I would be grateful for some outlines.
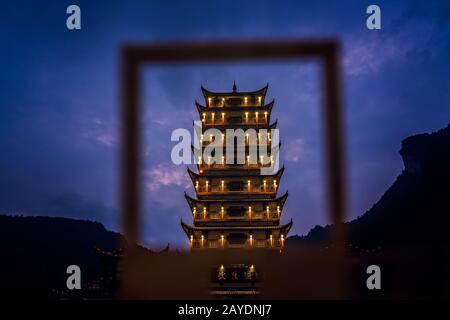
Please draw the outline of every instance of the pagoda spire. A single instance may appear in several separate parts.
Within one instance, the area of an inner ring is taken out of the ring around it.
[[[236,83],[235,81],[234,81],[232,89],[234,94],[235,93],[236,93],[237,88]]]

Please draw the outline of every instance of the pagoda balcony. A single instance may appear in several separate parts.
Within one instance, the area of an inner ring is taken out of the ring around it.
[[[249,150],[249,147],[267,147],[270,151],[272,141],[270,137],[266,139],[265,143],[264,143],[260,141],[250,142],[248,138],[246,138],[244,143],[239,145],[235,144],[236,145],[229,145],[225,143],[224,138],[223,136],[222,138],[222,142],[218,144],[214,144],[214,141],[210,140],[211,139],[205,140],[200,140],[201,144],[200,145],[204,148],[211,145],[211,147],[222,147],[223,149],[223,154],[227,153],[225,152],[228,146],[230,149],[232,146],[235,151],[235,155],[237,150],[245,148],[246,151]],[[191,149],[195,150],[195,147],[192,146]],[[248,153],[247,151],[246,154]]]
[[[252,94],[236,96],[227,94],[222,96],[210,96],[206,97],[206,102],[207,107],[212,108],[217,108],[238,107],[259,107],[264,106],[264,97],[261,95],[256,96]]]
[[[285,240],[278,239],[254,240],[249,239],[243,243],[231,243],[224,239],[212,240],[205,239],[203,240],[190,240],[191,249],[200,249],[204,248],[219,249],[234,249],[232,248],[241,249],[266,248],[271,249],[269,248],[277,249],[284,248]]]
[[[207,107],[210,108],[228,108],[243,107],[241,108],[250,107],[263,107],[264,105],[264,101],[260,98],[250,97],[234,98],[233,102],[229,103],[231,100],[224,98],[215,98],[209,97],[207,101]]]
[[[271,163],[263,164],[259,163],[255,164],[249,163],[240,164],[212,163],[208,164],[202,163],[197,165],[199,170],[199,172],[205,170],[214,169],[216,170],[229,169],[233,170],[238,169],[254,169],[269,168],[272,166],[273,162]]]
[[[261,188],[250,190],[231,190],[223,189],[225,190],[220,189],[212,190],[196,190],[197,195],[201,196],[218,195],[222,196],[231,195],[246,195],[250,196],[255,195],[271,195],[277,192],[277,188],[270,187],[265,190]]]
[[[265,126],[269,125],[270,121],[270,116],[257,117],[259,118],[254,117],[250,118],[251,117],[229,117],[224,119],[206,118],[206,116],[202,118],[202,125],[207,126],[226,126],[231,128],[234,126],[240,126],[238,127],[247,126]]]
[[[216,213],[206,213],[208,214],[199,213],[194,215],[194,221],[199,222],[210,222],[239,221],[243,221],[248,222],[250,225],[252,221],[261,222],[279,222],[280,214],[276,212],[269,212],[268,214],[265,212],[252,212],[251,214],[247,212],[244,216],[231,216],[225,213],[223,214],[218,212]]]

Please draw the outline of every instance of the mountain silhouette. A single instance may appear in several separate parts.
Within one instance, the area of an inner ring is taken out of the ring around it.
[[[105,250],[112,251],[118,248],[122,239],[120,234],[106,230],[103,225],[97,222],[51,217],[29,217],[0,215],[0,251],[2,255],[0,266],[0,296],[17,297],[50,297],[52,289],[65,289],[67,276],[66,270],[69,265],[78,265],[81,269],[81,279],[84,286],[100,277],[102,273],[102,265],[95,253],[94,246]]]
[[[346,223],[350,244],[353,248],[362,249],[368,249],[392,247],[403,247],[432,246],[436,248],[450,244],[450,234],[448,230],[450,223],[450,124],[445,128],[430,134],[426,133],[411,136],[403,140],[400,152],[404,165],[404,169],[394,182],[378,201],[365,214],[350,222]],[[286,243],[288,247],[300,244],[329,244],[327,238],[334,226],[316,226],[305,236],[289,236]]]

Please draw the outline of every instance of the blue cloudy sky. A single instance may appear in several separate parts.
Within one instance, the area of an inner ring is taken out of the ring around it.
[[[361,215],[377,200],[402,170],[402,162],[398,153],[401,140],[411,134],[434,131],[450,123],[450,4],[443,1],[236,1],[18,1],[2,3],[0,13],[1,60],[0,89],[0,213],[11,214],[60,216],[100,221],[112,230],[120,230],[118,211],[118,147],[119,50],[122,44],[130,42],[183,41],[224,41],[228,39],[279,39],[336,37],[343,43],[342,84],[347,142],[349,201],[348,219]],[[200,85],[219,91],[230,90],[235,79],[240,90],[255,90],[269,83],[268,97],[277,100],[272,116],[278,119],[283,146],[281,155],[286,171],[280,187],[290,193],[282,221],[294,218],[292,233],[304,234],[314,225],[327,223],[323,180],[319,65],[313,60],[285,63],[224,64],[220,65],[147,66],[143,71],[145,119],[145,164],[142,169],[144,197],[143,242],[157,247],[168,242],[180,246],[185,245],[185,237],[179,225],[179,218],[191,222],[191,215],[183,197],[184,190],[194,195],[184,166],[174,166],[170,160],[170,134],[174,128],[190,128],[197,116],[193,100],[202,100]],[[82,31],[68,31],[65,26],[66,6],[78,3],[82,12]],[[377,3],[382,9],[382,30],[372,32],[366,28],[366,7]]]

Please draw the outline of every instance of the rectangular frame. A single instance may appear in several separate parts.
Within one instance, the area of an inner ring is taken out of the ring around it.
[[[142,113],[140,103],[141,84],[140,77],[140,69],[143,64],[198,63],[270,60],[288,60],[318,58],[322,65],[322,80],[324,96],[322,111],[325,131],[326,171],[326,182],[327,186],[329,218],[336,226],[335,231],[331,236],[331,240],[338,246],[344,244],[345,236],[343,224],[346,207],[344,153],[344,143],[342,123],[342,113],[340,91],[339,44],[335,39],[321,41],[311,40],[279,41],[258,41],[205,43],[141,44],[127,45],[122,48],[121,55],[121,87],[122,91],[121,112],[121,196],[120,203],[123,231],[128,243],[136,244],[140,238],[139,222],[140,218],[140,186],[141,128],[140,117]]]

